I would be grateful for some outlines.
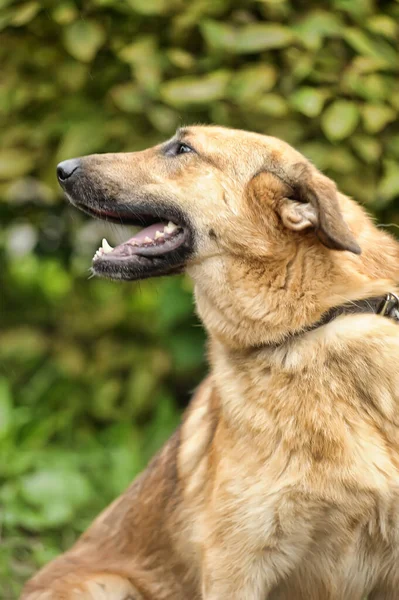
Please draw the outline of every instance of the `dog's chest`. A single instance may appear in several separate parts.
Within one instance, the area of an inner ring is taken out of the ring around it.
[[[218,508],[256,548],[279,544],[282,539],[301,540],[298,544],[308,547],[311,540],[317,539],[317,549],[331,554],[346,545],[350,546],[362,531],[376,540],[388,536],[393,508],[399,500],[399,428],[396,424],[398,377],[388,363],[395,355],[386,360],[357,354],[350,362],[345,354],[326,354],[324,349],[324,355],[293,353],[278,364],[263,360],[234,364],[222,356],[217,366],[223,376],[217,382],[223,408],[223,425],[214,444],[219,448],[216,486]]]

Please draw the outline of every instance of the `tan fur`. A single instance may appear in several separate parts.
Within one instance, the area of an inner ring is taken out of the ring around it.
[[[144,195],[165,194],[189,216],[196,232],[196,252],[186,267],[194,282],[197,309],[209,336],[210,377],[198,388],[178,431],[128,491],[106,510],[69,552],[52,562],[26,585],[22,600],[161,600],[166,599],[255,600],[362,600],[368,593],[371,600],[393,600],[399,597],[399,325],[386,318],[370,314],[342,316],[319,328],[287,339],[287,335],[315,323],[327,309],[343,303],[395,291],[399,276],[399,244],[375,226],[360,206],[336,191],[335,185],[297,152],[280,140],[246,132],[199,126],[178,132],[178,138],[192,144],[198,154],[165,159],[160,147],[134,154],[85,157],[85,168],[94,182],[101,182],[117,201],[133,189]]]

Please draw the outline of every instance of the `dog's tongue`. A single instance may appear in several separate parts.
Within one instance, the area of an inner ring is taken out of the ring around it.
[[[131,243],[134,245],[143,243],[146,237],[152,240],[156,238],[155,237],[157,232],[162,233],[166,224],[159,222],[145,228],[141,230],[137,233],[125,243]]]

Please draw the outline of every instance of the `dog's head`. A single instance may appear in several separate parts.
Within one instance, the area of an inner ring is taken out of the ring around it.
[[[226,318],[226,309],[220,306],[220,294],[230,296],[230,303],[239,289],[239,306],[243,306],[243,295],[264,303],[263,288],[285,291],[284,303],[287,299],[289,280],[294,280],[291,269],[313,270],[314,266],[305,265],[305,256],[312,257],[314,264],[331,255],[353,257],[361,252],[357,236],[361,221],[366,219],[361,210],[348,199],[338,193],[335,184],[290,146],[281,140],[258,134],[210,126],[194,126],[180,129],[172,139],[151,149],[133,153],[93,155],[63,162],[58,167],[59,181],[72,203],[93,216],[108,220],[143,227],[141,231],[126,242],[112,249],[106,244],[94,256],[92,268],[96,275],[117,279],[133,280],[174,273],[187,269],[197,283],[210,280],[213,292],[204,282],[202,299],[206,296]],[[242,318],[243,313],[238,306],[228,319]],[[328,288],[326,281],[319,281],[313,287],[324,286]],[[316,276],[321,280],[326,276],[323,270]],[[295,294],[303,294],[297,284]]]
[[[99,251],[93,261],[94,274],[130,280],[174,272],[190,261],[199,261],[219,252],[248,252],[257,256],[278,250],[272,246],[283,237],[297,239],[296,232],[308,230],[328,248],[359,253],[360,248],[341,215],[335,185],[288,145],[277,139],[250,133],[214,127],[196,127],[180,129],[170,141],[143,152],[95,155],[65,161],[58,166],[59,180],[69,199],[78,207],[96,217],[142,227],[142,231],[111,251],[107,245]]]

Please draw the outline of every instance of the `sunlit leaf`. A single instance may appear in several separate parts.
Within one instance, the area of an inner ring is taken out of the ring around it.
[[[220,22],[208,21],[202,25],[202,30],[206,40],[212,47],[228,51],[239,54],[244,54],[260,52],[264,50],[286,47],[294,41],[295,35],[290,29],[282,25],[267,23],[254,23],[235,28]]]
[[[195,57],[188,52],[180,48],[170,48],[167,54],[169,59],[173,64],[179,68],[184,70],[192,68],[195,64]]]
[[[367,28],[374,33],[382,35],[389,38],[395,39],[397,35],[398,31],[398,25],[397,20],[387,15],[380,14],[378,15],[373,15],[367,22]]]
[[[231,52],[235,52],[236,38],[237,37],[235,28],[231,25],[222,22],[207,20],[200,24],[200,28],[207,43],[213,48],[219,50],[223,50]]]
[[[155,105],[150,108],[148,113],[148,117],[155,129],[166,135],[170,135],[174,132],[178,125],[179,119],[178,115],[175,110],[163,105]]]
[[[291,95],[290,100],[293,107],[300,112],[309,117],[314,117],[320,114],[323,108],[325,102],[329,93],[322,89],[306,87],[302,87],[297,90]]]
[[[233,77],[230,83],[228,96],[239,103],[245,103],[260,97],[263,93],[272,89],[277,81],[277,74],[276,70],[273,66],[265,64],[254,64],[240,69]]]
[[[205,104],[224,97],[230,77],[230,73],[226,71],[217,71],[206,76],[198,77],[182,77],[178,79],[172,80],[164,84],[161,89],[161,95],[165,101],[173,106],[181,107],[193,104]]]
[[[358,123],[360,115],[357,105],[353,102],[346,100],[336,100],[331,104],[323,114],[321,122],[322,128],[328,138],[333,141],[341,140],[349,136],[355,129]]]
[[[52,11],[52,15],[56,23],[63,25],[69,24],[77,18],[79,13],[75,4],[72,0],[63,0],[57,4]]]
[[[36,15],[40,9],[40,3],[34,0],[32,1],[26,2],[18,7],[13,11],[11,21],[10,21],[12,25],[20,27],[30,22]]]
[[[369,136],[365,135],[356,135],[351,138],[351,143],[357,154],[367,163],[373,163],[377,161],[381,155],[382,149],[380,141],[374,137]]]
[[[287,101],[281,96],[277,94],[269,93],[263,95],[256,103],[254,107],[258,112],[274,117],[282,117],[288,114],[289,108]]]
[[[285,47],[289,45],[294,41],[295,37],[294,33],[288,28],[282,25],[267,23],[253,23],[245,26],[237,31],[236,46],[236,53],[253,53],[265,50]]]
[[[372,134],[380,131],[389,123],[395,120],[397,116],[396,111],[387,105],[377,104],[366,104],[362,109],[362,116],[365,129]]]
[[[105,32],[101,25],[93,21],[85,20],[82,19],[67,26],[64,33],[64,44],[69,53],[75,58],[83,62],[91,62],[105,41]]]
[[[123,111],[129,113],[140,113],[143,109],[144,103],[144,99],[137,85],[133,83],[125,83],[114,86],[110,91],[110,94],[117,107]]]

